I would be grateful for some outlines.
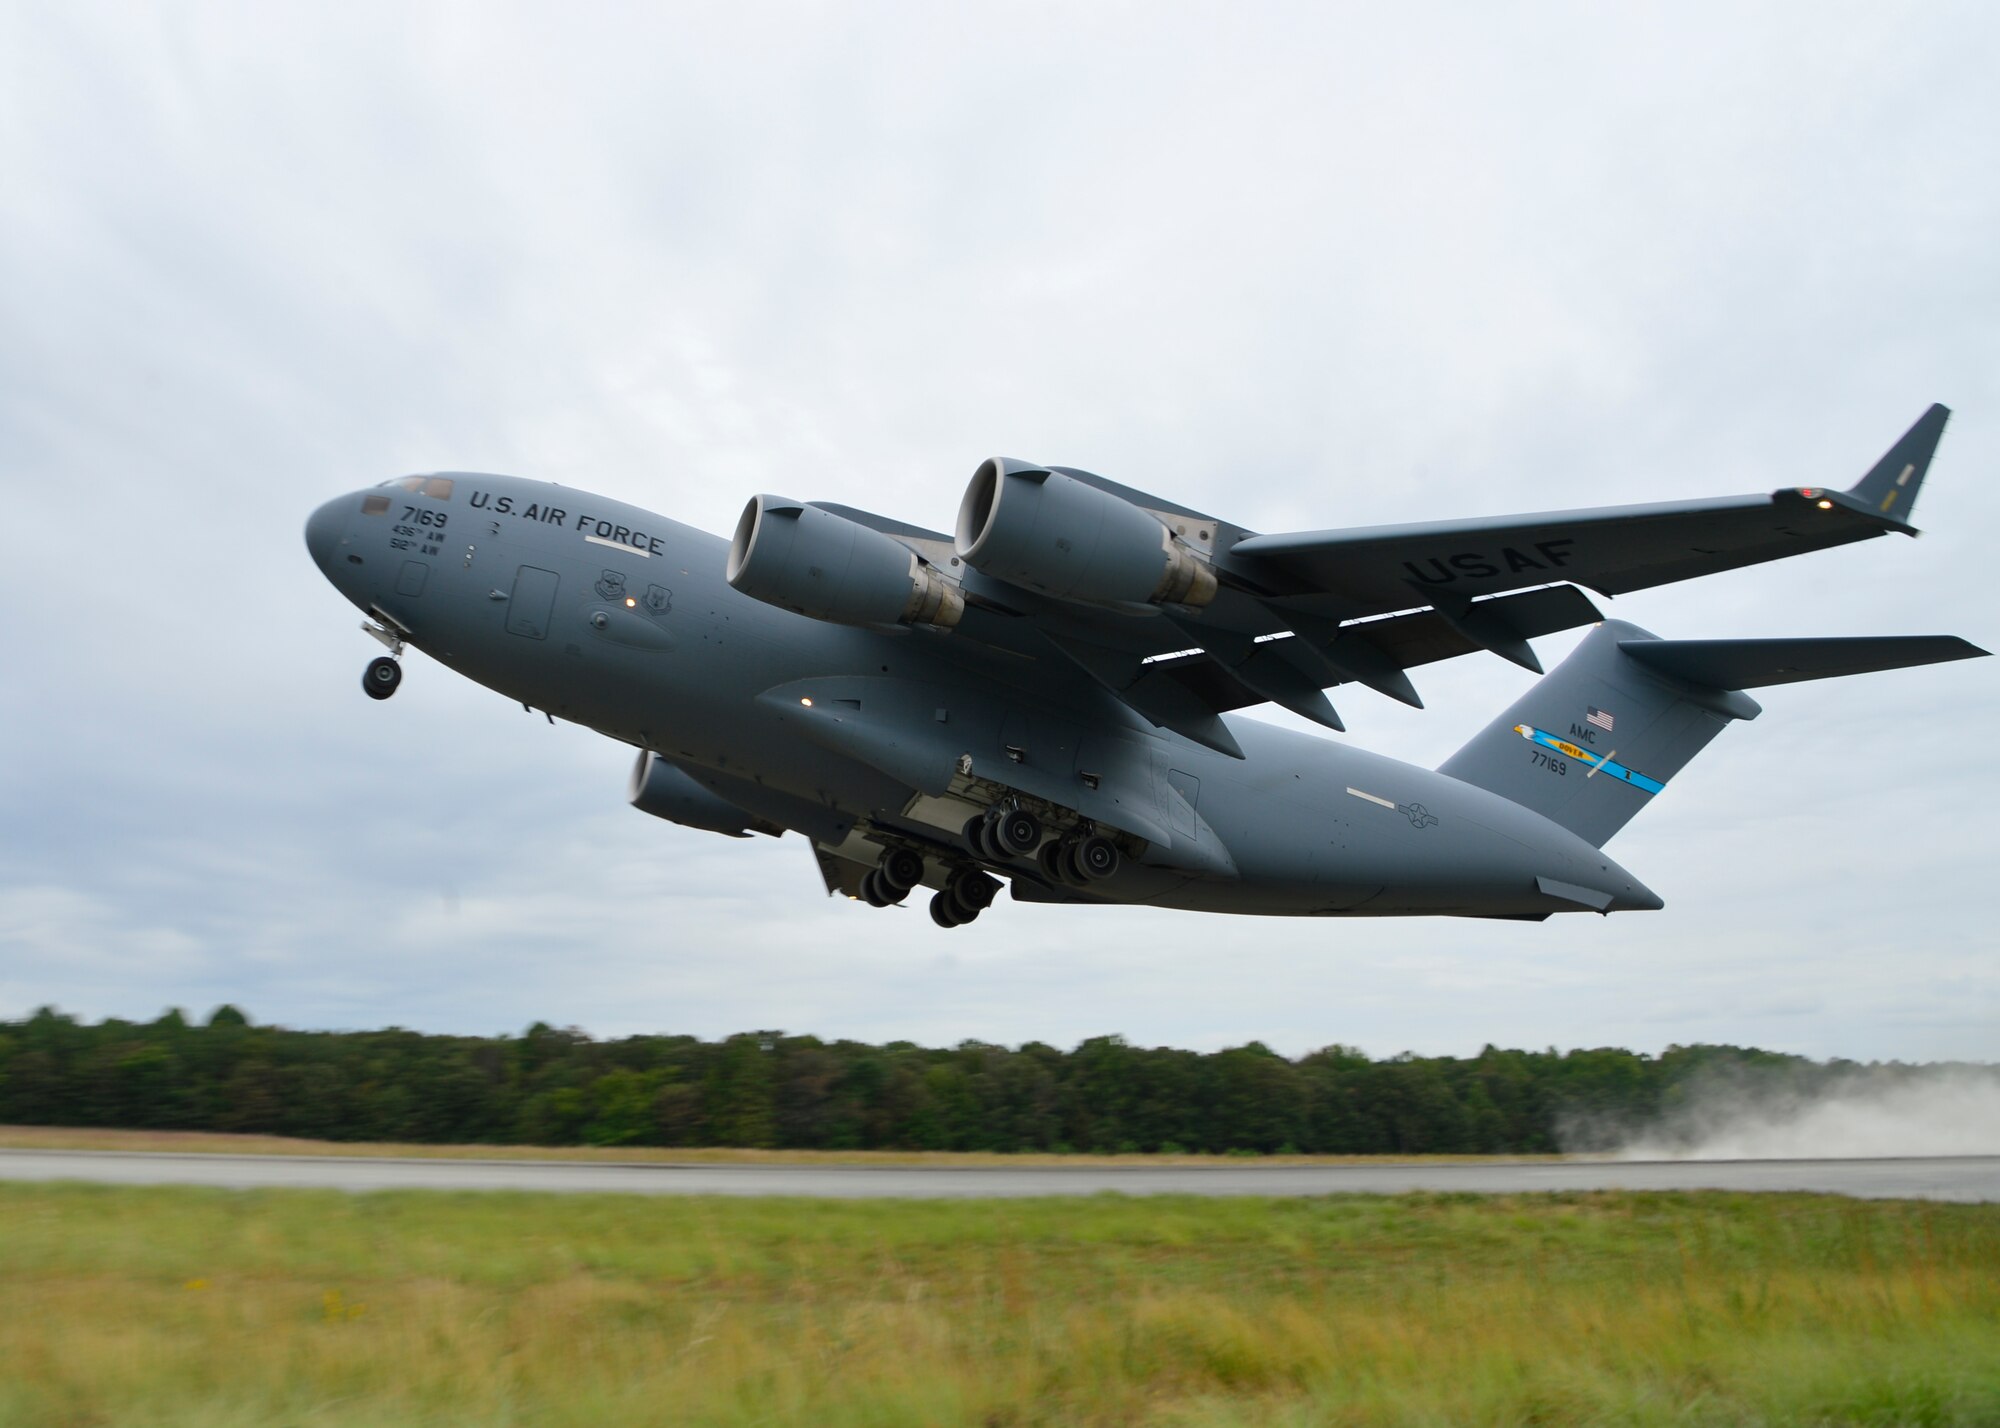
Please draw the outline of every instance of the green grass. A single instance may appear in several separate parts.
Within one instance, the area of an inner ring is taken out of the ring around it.
[[[260,1192],[0,1185],[0,1424],[577,1424],[1808,1424],[2000,1424],[2000,1207],[1866,1202],[1807,1196],[1600,1194],[1571,1196],[870,1202],[410,1193]]]

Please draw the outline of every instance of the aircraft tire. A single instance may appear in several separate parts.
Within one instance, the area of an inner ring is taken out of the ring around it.
[[[1054,883],[1067,884],[1071,880],[1065,866],[1066,849],[1063,844],[1052,841],[1043,845],[1037,854],[1036,860],[1044,876]]]
[[[994,820],[989,817],[980,823],[975,842],[975,850],[982,861],[990,863],[1000,863],[1008,860],[1008,855],[998,844]]]
[[[886,896],[880,869],[872,869],[863,876],[860,885],[861,899],[873,907],[885,907],[893,900]]]
[[[1009,857],[1023,857],[1033,852],[1041,836],[1041,821],[1025,809],[1015,809],[1000,816],[994,823],[990,841]]]
[[[950,879],[945,890],[950,910],[960,923],[970,922],[993,901],[1002,885],[998,880],[976,869],[962,869]]]
[[[939,892],[932,897],[929,906],[930,916],[935,924],[942,928],[952,928],[960,925],[960,920],[953,911],[949,894],[945,892]]]
[[[1090,880],[1078,861],[1081,839],[1062,844],[1059,860],[1066,881],[1072,885],[1081,887]]]
[[[924,861],[921,855],[909,848],[893,848],[886,854],[877,872],[885,889],[896,893],[895,901],[899,901],[921,882],[924,874]]]
[[[1078,844],[1074,857],[1075,864],[1087,880],[1094,881],[1112,877],[1118,870],[1122,860],[1117,848],[1109,839],[1093,833]]]
[[[402,679],[402,671],[399,663],[391,657],[381,656],[372,660],[365,669],[362,683],[364,691],[370,698],[384,701],[395,693]]]

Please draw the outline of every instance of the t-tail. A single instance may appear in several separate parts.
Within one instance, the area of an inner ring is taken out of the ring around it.
[[[1762,710],[1743,690],[1776,684],[1893,669],[1986,655],[1986,651],[1954,636],[1678,641],[1663,640],[1627,622],[1606,621],[1591,632],[1566,660],[1439,767],[1442,773],[1501,795],[1542,814],[1598,847],[1608,841],[1732,720],[1755,718]]]

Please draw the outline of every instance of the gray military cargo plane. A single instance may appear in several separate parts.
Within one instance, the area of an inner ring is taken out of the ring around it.
[[[1764,495],[1388,527],[1261,535],[1077,469],[992,458],[974,472],[951,536],[844,506],[756,495],[729,542],[636,507],[549,483],[467,472],[405,477],[328,501],[305,527],[310,555],[390,652],[367,666],[363,689],[378,700],[396,692],[406,645],[527,706],[586,725],[639,750],[628,797],[643,812],[727,836],[800,832],[812,843],[826,888],[884,907],[931,887],[930,916],[944,928],[973,921],[1009,881],[1015,900],[1312,916],[1450,915],[1539,920],[1557,912],[1658,909],[1663,902],[1601,849],[1727,723],[1761,712],[1744,689],[1984,655],[1954,636],[1672,641],[1600,615],[1592,599],[1912,529],[1907,520],[1949,414],[1934,405],[1852,489],[1788,488]],[[1541,673],[1531,638],[1595,624],[1572,654],[1435,771],[1226,713],[1270,701],[1339,732],[1344,726],[1324,690],[1353,683],[1420,708],[1410,668],[1481,650]]]

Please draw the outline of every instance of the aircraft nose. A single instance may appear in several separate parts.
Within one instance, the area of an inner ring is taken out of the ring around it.
[[[336,499],[323,504],[310,515],[305,527],[305,542],[314,561],[323,572],[329,573],[338,547],[346,531],[347,517],[352,505],[352,497]]]

